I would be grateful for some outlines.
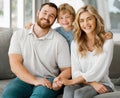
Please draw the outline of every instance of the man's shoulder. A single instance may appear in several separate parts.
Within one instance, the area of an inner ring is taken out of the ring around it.
[[[53,29],[52,28],[53,35],[54,33],[54,38],[60,40],[65,40],[65,38],[57,31]]]
[[[24,29],[18,29],[16,30],[15,30],[13,34],[15,35],[13,36],[23,37],[24,37],[24,36],[29,34],[30,30]]]

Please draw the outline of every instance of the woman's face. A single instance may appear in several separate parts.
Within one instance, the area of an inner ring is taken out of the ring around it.
[[[82,30],[87,34],[93,33],[92,34],[95,32],[96,25],[96,21],[95,17],[88,12],[87,11],[82,13],[81,12],[79,19],[79,23]]]

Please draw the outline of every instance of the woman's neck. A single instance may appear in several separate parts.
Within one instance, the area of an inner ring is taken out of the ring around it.
[[[93,51],[95,47],[94,48],[95,44],[95,36],[96,35],[92,34],[88,36],[87,37],[87,47],[89,51]]]

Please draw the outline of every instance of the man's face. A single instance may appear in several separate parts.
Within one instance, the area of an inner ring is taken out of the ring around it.
[[[41,28],[46,29],[50,28],[54,22],[56,18],[57,13],[56,9],[48,5],[44,5],[46,6],[42,6],[44,7],[38,12],[37,23]]]

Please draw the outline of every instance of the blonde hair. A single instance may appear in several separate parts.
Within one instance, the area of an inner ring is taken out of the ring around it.
[[[57,20],[59,23],[59,17],[60,13],[66,14],[64,13],[70,13],[72,15],[73,19],[74,22],[75,18],[75,11],[73,7],[67,3],[65,3],[61,4],[58,8],[58,16]]]
[[[94,54],[98,54],[102,52],[103,51],[103,47],[102,49],[105,40],[104,36],[105,32],[104,27],[104,22],[102,18],[98,13],[97,11],[93,6],[89,5],[84,5],[86,6],[81,7],[78,11],[76,15],[75,23],[74,32],[74,40],[77,42],[78,46],[78,53],[82,54],[80,55],[82,56],[86,56],[86,54],[88,50],[86,43],[87,42],[87,38],[85,32],[81,29],[80,24],[80,16],[82,13],[87,11],[88,12],[95,17],[96,21],[96,27],[95,31],[96,33],[95,38],[95,42],[94,47],[95,45],[96,53]]]

